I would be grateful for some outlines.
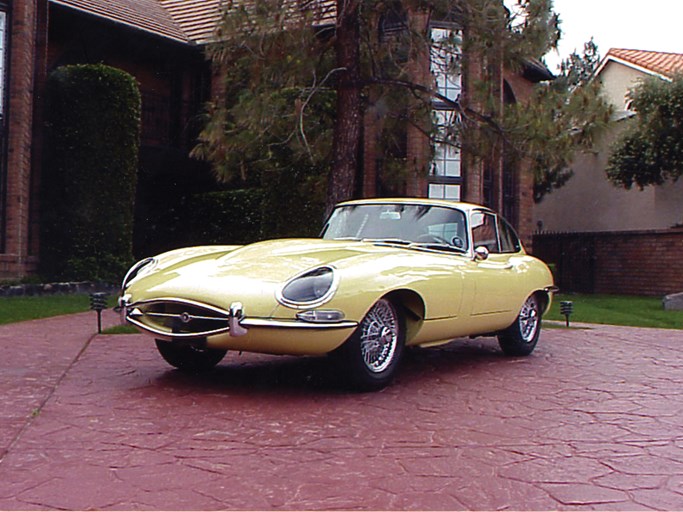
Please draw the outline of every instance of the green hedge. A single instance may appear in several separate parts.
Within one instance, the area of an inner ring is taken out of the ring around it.
[[[264,192],[262,230],[264,238],[311,237],[316,237],[320,233],[323,221],[325,189],[326,182],[323,175],[316,169],[302,166],[284,168],[262,174],[262,188]]]
[[[154,213],[147,216],[145,223],[146,242],[141,236],[137,250],[139,258],[179,247],[216,244],[247,244],[266,239],[317,236],[322,226],[322,203],[310,199],[306,200],[290,188],[280,188],[274,182],[271,187],[241,189],[195,193],[168,202],[166,207],[158,206]]]
[[[245,244],[255,242],[263,238],[261,230],[263,192],[258,189],[240,189],[236,190],[211,192],[191,196],[184,207],[185,217],[186,236],[184,245],[219,244]]]
[[[43,188],[41,215],[41,273],[49,279],[105,280],[119,280],[132,260],[133,213],[139,145],[141,98],[135,79],[123,71],[103,65],[73,65],[59,68],[50,75],[47,86],[46,107],[47,140],[42,180]]]

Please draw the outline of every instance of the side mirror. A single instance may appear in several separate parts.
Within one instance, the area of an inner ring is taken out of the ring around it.
[[[474,253],[474,260],[477,261],[484,261],[488,259],[490,253],[488,249],[484,246],[479,246],[475,248]]]

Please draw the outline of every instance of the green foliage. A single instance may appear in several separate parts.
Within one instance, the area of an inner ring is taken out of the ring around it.
[[[660,185],[668,181],[676,181],[683,172],[683,76],[677,76],[670,83],[655,77],[645,80],[630,92],[631,106],[637,115],[634,123],[614,146],[606,171],[609,179],[614,183],[629,189],[635,184],[641,189],[649,185]]]
[[[552,0],[518,0],[508,3],[508,8],[502,8],[501,0],[461,0],[456,3],[459,7],[463,24],[468,31],[468,36],[464,40],[463,50],[481,55],[487,60],[501,52],[505,64],[510,68],[518,67],[526,59],[539,59],[550,50],[557,47],[560,36],[560,23],[558,15],[554,13]],[[443,2],[435,0],[434,4],[438,6]],[[445,0],[446,5],[453,3]]]
[[[297,237],[315,237],[319,235],[324,220],[325,194],[325,178],[319,174],[315,168],[309,168],[303,166],[284,168],[263,173],[262,178],[263,201],[262,206],[262,235],[263,239]]]
[[[165,210],[165,217],[176,219],[169,225],[174,226],[163,235],[164,240],[155,250],[159,252],[177,247],[213,244],[239,245],[256,242],[262,239],[313,236],[318,234],[322,225],[323,198],[319,180],[315,175],[308,177],[303,169],[288,169],[266,173],[263,178],[268,186],[190,194]]]
[[[583,54],[573,53],[561,63],[560,67],[561,73],[554,81],[554,87],[562,90],[571,89],[587,84],[590,80],[601,59],[597,46],[592,37],[584,46]]]
[[[107,335],[125,335],[136,334],[139,332],[136,328],[131,325],[118,325],[104,329],[103,328],[102,334]]]
[[[313,10],[294,12],[289,3],[282,0],[261,0],[255,3],[234,5],[226,11],[219,32],[222,41],[208,47],[208,54],[222,78],[214,103],[207,105],[206,124],[191,155],[210,162],[219,181],[228,184],[236,178],[245,181],[263,171],[295,165],[314,166],[325,172],[329,162],[332,140],[332,118],[335,96],[329,86],[331,68],[328,38],[321,37],[311,28],[316,14]]]
[[[119,280],[132,260],[133,207],[136,181],[140,119],[140,94],[134,78],[120,70],[102,65],[77,65],[59,68],[49,77],[47,89],[47,156],[42,178],[43,194],[41,213],[41,272],[50,279],[103,280]]]
[[[508,146],[520,156],[526,158],[534,174],[534,199],[538,202],[548,193],[566,183],[572,176],[571,165],[577,151],[589,151],[609,126],[613,110],[601,94],[601,84],[597,81],[591,81],[592,72],[600,59],[595,44],[591,41],[584,46],[583,57],[575,53],[562,63],[562,73],[556,80],[536,86],[533,97],[527,102],[511,105],[506,109],[505,130]]]
[[[262,192],[258,212],[262,223],[259,229],[249,231],[263,238],[290,236],[317,233],[322,221],[321,195],[330,166],[334,114],[336,95],[330,84],[333,78],[327,49],[329,42],[310,28],[312,12],[303,13],[301,18],[287,16],[288,11],[278,0],[258,3],[253,11],[241,6],[226,14],[222,30],[235,36],[209,48],[209,54],[218,68],[222,70],[222,92],[214,103],[208,106],[206,124],[192,155],[210,162],[219,183],[261,188]]]
[[[347,0],[348,8],[339,16],[352,16],[360,29],[358,38],[360,78],[349,86],[362,88],[364,113],[381,120],[377,151],[387,160],[382,162],[384,190],[399,193],[404,177],[417,171],[406,157],[405,140],[408,127],[417,127],[435,142],[444,137],[477,158],[489,158],[493,148],[503,148],[518,161],[532,162],[537,182],[536,198],[567,180],[571,173],[567,168],[576,149],[589,148],[610,117],[605,103],[600,100],[596,86],[585,86],[586,75],[596,64],[597,49],[591,41],[584,54],[568,64],[557,86],[542,85],[529,103],[512,108],[503,118],[496,74],[500,64],[517,71],[531,59],[539,59],[557,44],[560,35],[558,15],[552,11],[552,0],[519,0],[504,7],[502,0]],[[306,3],[306,9],[296,9],[286,0],[260,0],[252,4],[233,5],[226,10],[217,42],[207,53],[224,82],[215,102],[207,108],[206,124],[193,155],[210,162],[220,182],[228,183],[237,178],[248,183],[275,170],[287,175],[297,169],[315,169],[316,179],[335,178],[342,171],[330,168],[332,141],[338,123],[333,105],[342,85],[335,31],[318,22],[324,14],[315,10],[323,6],[319,2]],[[425,20],[454,22],[463,28],[468,37],[452,36],[444,43],[450,47],[449,73],[460,74],[462,52],[479,62],[482,76],[470,84],[468,106],[439,96],[432,84],[415,82],[415,64],[430,54],[432,42],[424,24]],[[460,113],[448,127],[430,126],[430,112],[435,98]],[[345,180],[356,180],[344,172]],[[336,27],[347,26],[339,19]],[[362,114],[354,122],[363,123]]]
[[[179,246],[188,245],[220,244],[237,245],[255,242],[262,239],[261,229],[263,194],[260,189],[241,189],[237,190],[204,193],[191,196],[182,208],[182,212],[184,216],[184,237],[176,241]]]

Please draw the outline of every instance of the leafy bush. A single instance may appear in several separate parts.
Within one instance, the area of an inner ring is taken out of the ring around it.
[[[47,133],[46,156],[43,172],[43,192],[41,215],[41,273],[50,279],[103,280],[119,280],[132,260],[133,212],[139,144],[140,120],[140,93],[135,79],[123,71],[103,65],[73,65],[59,68],[50,75],[47,86]]]
[[[606,169],[607,176],[615,184],[628,189],[635,185],[641,189],[649,185],[661,185],[668,181],[676,181],[683,173],[683,76],[677,75],[671,82],[655,77],[640,82],[629,94],[631,101],[631,109],[637,113],[635,120],[615,144]]]
[[[189,198],[184,208],[186,229],[188,237],[183,245],[214,244],[243,244],[255,242],[262,238],[261,228],[263,192],[258,189],[239,189],[237,190],[212,192],[194,195]]]
[[[325,203],[325,176],[315,168],[301,167],[284,168],[263,174],[262,232],[264,238],[315,237],[321,232]]]

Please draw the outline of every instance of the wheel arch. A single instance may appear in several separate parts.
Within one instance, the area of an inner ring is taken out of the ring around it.
[[[425,316],[426,308],[424,300],[417,292],[407,289],[394,290],[383,297],[389,300],[400,309],[405,325],[405,339],[406,343],[416,336],[423,324]]]
[[[550,293],[546,290],[538,290],[531,294],[531,295],[535,296],[539,302],[540,309],[543,315],[547,313],[550,307],[551,303],[551,297]]]

